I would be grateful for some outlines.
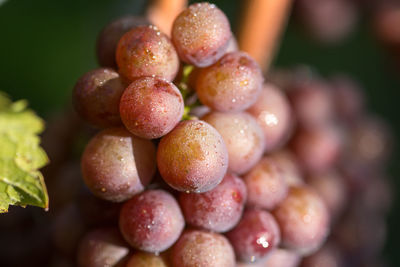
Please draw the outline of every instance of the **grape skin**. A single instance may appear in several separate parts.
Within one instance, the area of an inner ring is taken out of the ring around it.
[[[93,194],[105,200],[116,202],[121,202],[144,190],[144,188],[151,180],[155,172],[155,147],[150,141],[141,139],[133,135],[123,128],[109,128],[100,132],[88,143],[82,156],[82,160],[81,164],[83,177],[86,184]]]
[[[330,221],[329,214],[326,205],[317,193],[309,187],[305,186],[299,186],[297,187],[291,187],[287,198],[281,202],[273,212],[279,224],[282,234],[282,244],[286,247],[293,250],[302,255],[307,255],[312,253],[320,247],[328,234]]]
[[[292,186],[302,185],[304,183],[302,175],[299,164],[294,154],[286,148],[267,155],[266,157],[274,161],[274,162],[278,167],[287,185]]]
[[[230,111],[242,111],[248,108],[254,103],[261,92],[263,82],[263,78],[261,70],[256,62],[247,54],[243,52],[232,52],[225,55],[214,64],[206,68],[200,69],[196,78],[196,90],[199,100],[204,104],[217,111],[225,112]]]
[[[136,252],[136,253],[132,255],[127,264],[126,267],[168,267],[169,265],[168,263],[162,256],[143,252]]]
[[[236,256],[240,261],[247,262],[252,262],[260,260],[266,256],[277,247],[280,242],[280,229],[274,217],[269,212],[261,210],[246,210],[244,213],[242,218],[238,225],[232,230],[226,234],[235,250]]]
[[[265,151],[268,152],[275,150],[284,143],[285,139],[287,139],[292,122],[291,117],[291,109],[287,98],[280,90],[271,84],[264,84],[263,88],[257,100],[247,111],[257,119],[257,121],[263,130],[266,142],[265,147]]]
[[[215,112],[211,112],[204,116],[202,119],[214,127],[221,135],[227,147],[229,158],[229,162],[228,171],[239,174],[239,175],[247,172],[257,163],[263,154],[265,141],[263,133],[261,128],[252,116],[244,112],[229,113]]]
[[[179,191],[200,193],[208,191],[212,189],[220,183],[226,173],[228,164],[228,155],[226,147],[220,134],[211,126],[203,121],[195,120],[189,121],[182,121],[168,134],[162,138],[158,146],[157,155],[157,163],[161,176],[170,186]]]
[[[103,28],[103,30],[99,33],[96,44],[96,53],[98,61],[100,66],[116,69],[117,67],[115,56],[118,42],[124,34],[133,28],[138,26],[145,25],[151,25],[145,18],[141,17],[130,16],[126,16],[113,21],[109,24]]]
[[[128,245],[124,242],[120,234],[117,229],[113,228],[99,228],[87,233],[81,241],[79,246],[78,253],[78,265],[81,267],[89,267],[118,266],[122,266],[122,264],[126,259],[128,255],[129,251]]]
[[[119,222],[120,231],[127,242],[133,247],[143,251],[156,253],[164,251],[174,244],[179,237],[185,225],[184,218],[177,202],[173,196],[165,191],[161,190],[147,190],[124,203],[120,213]]]
[[[75,109],[80,116],[93,125],[103,128],[115,126],[119,126],[121,123],[119,112],[119,104],[121,96],[126,87],[125,83],[121,78],[118,73],[111,69],[105,68],[101,68],[90,71],[79,78],[74,88],[73,95],[73,102]]]
[[[248,192],[249,198],[248,196],[247,206],[253,206],[269,210],[273,209],[278,204],[287,196],[288,190],[288,186],[280,170],[273,160],[267,157],[264,157],[259,161],[255,167],[250,170],[244,177],[243,179],[246,184]]]
[[[216,233],[194,230],[184,232],[178,241],[173,247],[171,252],[172,266],[177,267],[230,267],[235,266],[235,256],[232,247],[227,239],[222,235]]]
[[[116,59],[121,75],[131,80],[144,76],[153,76],[153,75],[164,78],[171,81],[175,78],[179,68],[179,59],[175,49],[167,36],[159,31],[155,26],[139,26],[124,34],[118,43],[116,55]]]
[[[179,197],[179,201],[187,223],[195,226],[217,232],[226,232],[235,226],[239,221],[243,211],[244,206],[247,196],[246,187],[243,181],[235,175],[231,174],[227,174],[221,183],[213,189],[207,192],[199,194],[195,193],[180,193]]]
[[[180,59],[187,63],[200,67],[205,67],[210,65],[217,61],[224,53],[231,37],[231,32],[229,22],[224,13],[214,5],[207,3],[197,3],[191,5],[180,13],[176,18],[173,24],[171,37],[179,55]]]
[[[127,129],[135,135],[147,139],[152,139],[161,137],[171,131],[181,119],[184,109],[183,99],[178,89],[174,84],[165,80],[155,77],[142,77],[132,82],[126,89],[121,97],[120,106],[120,112],[122,120]]]

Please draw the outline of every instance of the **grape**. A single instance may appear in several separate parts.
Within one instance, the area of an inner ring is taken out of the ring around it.
[[[266,142],[265,148],[267,152],[274,150],[283,144],[288,135],[291,124],[291,112],[288,100],[284,94],[277,88],[271,84],[264,84],[263,88],[260,95],[254,105],[252,105],[247,111],[256,118],[258,123],[260,124],[263,130]]]
[[[229,162],[228,171],[239,174],[245,173],[253,167],[262,156],[264,148],[264,136],[261,128],[252,116],[243,112],[237,113],[233,113],[211,112],[201,119],[213,126],[221,135],[227,147],[229,158]]]
[[[225,55],[214,64],[206,68],[200,69],[197,75],[195,88],[199,99],[203,104],[208,106],[215,110],[224,112],[229,111],[242,111],[254,104],[262,89],[263,78],[261,70],[256,62],[247,54],[243,52],[232,52]]]
[[[226,173],[228,164],[228,153],[221,135],[210,125],[202,121],[196,120],[180,122],[177,127],[168,134],[162,138],[159,144],[157,154],[157,163],[160,173],[163,178],[170,186],[179,191],[202,193],[211,190],[220,183]]]
[[[163,136],[173,129],[180,120],[183,114],[184,106],[183,99],[179,91],[174,84],[165,80],[155,77],[142,77],[132,82],[126,89],[121,97],[120,106],[120,112],[122,121],[129,131],[135,135],[147,139],[151,139],[158,138]]]
[[[148,184],[152,178],[155,172],[155,147],[150,141],[144,140],[134,136],[126,130],[122,128],[110,128],[102,131],[93,138],[86,147],[82,157],[82,172],[85,183],[94,195],[106,200],[116,202],[121,202],[144,190],[144,186]]]
[[[284,178],[285,182],[290,186],[294,186],[303,184],[303,180],[299,165],[295,156],[290,150],[284,149],[283,150],[277,151],[268,155],[267,157],[274,161],[280,170],[281,174]]]
[[[339,75],[332,78],[331,82],[332,86],[333,97],[334,97],[335,110],[341,120],[347,122],[352,123],[359,118],[364,110],[364,99],[359,85],[348,77],[343,75]]]
[[[313,254],[306,257],[302,260],[301,267],[314,267],[318,266],[329,267],[340,267],[345,266],[342,256],[338,248],[332,243],[328,243],[323,246],[323,247]]]
[[[96,52],[99,64],[102,66],[116,69],[117,65],[115,60],[115,56],[118,42],[123,35],[131,29],[138,26],[151,24],[144,18],[131,16],[126,16],[113,21],[105,27],[103,29],[98,36],[96,46]]]
[[[191,5],[178,15],[173,24],[171,36],[180,58],[185,62],[200,67],[205,67],[210,65],[217,61],[224,53],[231,37],[231,32],[229,22],[224,13],[213,4],[205,3],[197,3]]]
[[[320,196],[324,201],[330,213],[332,220],[337,219],[341,214],[348,200],[347,189],[345,182],[341,176],[335,171],[331,170],[326,172],[320,173],[315,173],[307,177],[307,182],[310,186],[314,188],[315,190]]]
[[[400,31],[398,26],[400,22],[399,16],[400,12],[400,5],[394,1],[386,1],[386,3],[379,8],[376,12],[374,19],[374,28],[377,35],[380,40],[391,50],[398,53],[400,52]]]
[[[180,193],[179,201],[187,223],[197,227],[208,229],[217,232],[225,232],[229,230],[237,224],[242,214],[247,195],[245,183],[240,178],[232,174],[227,174],[221,183],[213,189],[207,192],[199,194],[193,193]]]
[[[100,68],[90,71],[79,78],[74,88],[73,97],[73,101],[75,109],[79,115],[93,125],[100,127],[106,127],[117,126],[121,124],[121,121],[119,113],[119,104],[121,96],[126,86],[120,77],[118,73],[111,69],[104,68]]]
[[[291,187],[287,198],[281,202],[273,212],[279,224],[282,234],[282,244],[286,247],[296,251],[300,254],[305,255],[310,254],[317,250],[325,240],[329,230],[329,225],[330,223],[328,210],[323,201],[311,188],[304,186],[300,186],[296,187]]]
[[[177,267],[230,267],[235,266],[235,256],[232,247],[226,238],[222,235],[216,233],[194,230],[184,232],[178,241],[173,247],[171,252],[172,266]]]
[[[139,26],[131,30],[123,35],[118,44],[116,54],[116,59],[121,75],[131,80],[133,80],[142,76],[151,76],[153,75],[161,77],[171,81],[175,78],[179,68],[179,59],[175,50],[171,42],[167,36],[159,31],[155,26]]]
[[[184,218],[178,204],[172,195],[162,190],[149,190],[135,196],[124,204],[120,212],[119,223],[120,230],[126,241],[133,247],[148,252],[160,252],[165,250],[172,246],[179,237],[184,227]]]
[[[306,129],[307,128],[300,129],[292,141],[292,148],[303,168],[307,171],[314,172],[318,172],[326,170],[332,167],[337,161],[341,151],[342,145],[342,137],[338,129],[333,125],[318,125],[318,126]]]
[[[358,205],[367,211],[372,214],[376,214],[381,216],[387,213],[392,205],[393,197],[393,189],[389,183],[385,176],[374,176],[365,180],[367,180],[362,190],[356,198],[355,201]]]
[[[247,173],[244,177],[244,181],[247,187],[248,193],[248,197],[247,206],[254,206],[270,210],[274,208],[278,204],[287,196],[288,190],[288,186],[278,166],[274,161],[267,157],[264,157],[258,162],[256,166]]]
[[[122,263],[125,261],[129,251],[128,245],[124,242],[117,229],[113,228],[99,228],[87,233],[83,238],[80,243],[78,253],[78,265],[82,267],[87,267],[120,266],[122,267]]]
[[[143,252],[137,252],[130,258],[126,266],[127,267],[168,267],[169,265],[167,261],[161,256]]]
[[[245,262],[253,262],[263,258],[276,248],[280,241],[280,232],[279,227],[274,217],[269,212],[261,210],[246,210],[244,213],[242,218],[239,223],[234,229],[227,233],[227,236],[235,250],[238,259]]]
[[[330,88],[329,88],[328,84],[320,80],[306,78],[306,81],[294,82],[293,87],[288,93],[288,95],[292,105],[293,111],[300,126],[309,127],[318,124],[322,124],[333,120],[334,114],[334,106]]]
[[[292,251],[287,249],[278,248],[278,249],[273,250],[267,258],[263,267],[297,267],[301,259],[299,255]],[[319,267],[325,267],[325,265],[323,265]],[[318,266],[313,266],[316,267]]]

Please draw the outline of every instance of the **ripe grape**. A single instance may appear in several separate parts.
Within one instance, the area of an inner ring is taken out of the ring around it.
[[[246,187],[243,181],[235,175],[227,173],[221,183],[213,189],[204,193],[180,193],[179,200],[181,207],[187,223],[195,226],[217,232],[225,232],[231,229],[237,224],[241,217],[247,196]]]
[[[242,111],[254,104],[262,89],[263,78],[261,70],[256,62],[247,54],[243,52],[232,52],[225,55],[214,64],[206,68],[200,69],[197,75],[195,88],[200,101],[204,104],[215,110],[224,112],[229,111]]]
[[[299,255],[292,251],[287,249],[278,248],[278,249],[273,250],[267,258],[263,267],[297,267],[301,259]],[[317,267],[325,267],[325,265],[321,265]]]
[[[211,126],[203,121],[197,120],[181,121],[169,134],[162,138],[158,146],[157,157],[157,163],[161,176],[170,186],[179,191],[202,193],[212,189],[220,183],[226,173],[228,165],[228,153],[221,135]]]
[[[98,36],[96,46],[96,52],[98,61],[100,66],[114,68],[116,70],[117,66],[115,58],[116,53],[117,45],[122,36],[131,29],[138,26],[151,24],[143,17],[126,16],[113,21],[105,27],[103,29]]]
[[[165,80],[155,77],[142,77],[132,82],[126,89],[121,97],[120,106],[120,112],[122,120],[127,129],[135,135],[147,139],[152,139],[161,137],[171,131],[182,118],[184,107],[183,99],[178,89],[174,84]]]
[[[348,200],[347,189],[347,185],[342,177],[335,171],[331,170],[326,172],[320,173],[315,173],[308,176],[306,180],[308,185],[315,189],[315,190],[320,196],[324,201],[330,213],[332,220],[337,219],[341,214]]]
[[[279,227],[274,217],[269,212],[261,210],[246,210],[244,213],[242,218],[239,223],[234,229],[227,233],[227,236],[234,248],[237,257],[240,261],[249,262],[253,262],[263,258],[276,248],[280,241],[280,232]]]
[[[291,125],[291,110],[287,99],[283,92],[271,84],[264,84],[262,91],[256,102],[247,111],[256,118],[263,130],[266,142],[265,148],[267,152],[274,150],[283,144],[288,135]]]
[[[82,157],[82,162],[81,164],[83,177],[86,184],[93,194],[105,200],[116,202],[121,202],[144,190],[144,188],[151,180],[155,172],[155,147],[150,141],[141,139],[133,135],[123,128],[109,128],[98,133],[89,143],[86,147]]]
[[[315,127],[299,129],[298,133],[294,137],[292,141],[292,148],[298,159],[303,169],[310,172],[320,172],[331,168],[337,161],[341,151],[342,145],[342,137],[338,129],[333,125],[319,125]]]
[[[287,198],[281,202],[273,212],[277,220],[281,230],[282,236],[282,244],[288,248],[294,250],[300,254],[305,255],[309,254],[317,250],[325,240],[326,237],[329,231],[329,223],[330,225],[329,214],[326,205],[317,193],[310,188],[305,186],[299,186],[297,187],[291,187]]]
[[[161,190],[148,190],[136,196],[124,203],[120,213],[119,222],[120,230],[125,239],[132,247],[148,252],[160,252],[165,250],[172,246],[179,237],[184,227],[184,218],[177,202],[173,196],[165,191]]]
[[[173,24],[171,36],[173,42],[181,59],[185,62],[200,67],[205,67],[210,65],[217,61],[224,53],[231,37],[231,32],[229,22],[224,13],[213,4],[205,3],[197,3],[191,5],[178,15]]]
[[[265,209],[270,210],[274,208],[278,204],[287,196],[288,190],[288,186],[278,166],[274,161],[267,157],[264,157],[258,162],[256,166],[249,171],[244,177],[244,181],[246,184],[248,192],[248,197],[247,206],[254,206]]]
[[[75,109],[80,116],[93,125],[100,127],[106,127],[117,126],[121,124],[121,121],[119,113],[119,104],[121,96],[126,87],[123,81],[120,77],[118,73],[111,69],[104,68],[101,68],[90,71],[79,78],[74,88],[73,97],[73,102]]]
[[[165,34],[160,32],[155,26],[139,26],[131,30],[123,35],[118,44],[116,55],[116,59],[121,75],[131,80],[144,76],[151,76],[153,75],[161,77],[171,81],[175,78],[179,68],[179,59],[174,47],[169,39]]]
[[[128,245],[124,242],[118,230],[114,228],[99,228],[87,233],[83,238],[80,243],[78,251],[78,259],[77,259],[79,267],[87,267],[120,266],[125,262],[128,255],[129,251]]]
[[[293,186],[300,185],[304,183],[300,169],[300,167],[295,156],[289,149],[284,149],[270,154],[266,157],[274,161],[278,167],[285,181],[289,186]]]
[[[184,232],[172,249],[171,256],[172,262],[172,266],[181,267],[230,267],[235,266],[235,256],[232,247],[227,239],[222,235],[215,233],[196,230],[193,230]]]
[[[210,112],[201,119],[213,126],[221,135],[227,147],[229,158],[229,162],[228,171],[239,174],[245,173],[253,167],[261,157],[263,153],[265,141],[264,140],[264,136],[261,128],[253,117],[247,113],[241,112],[232,113]]]
[[[169,265],[166,259],[163,257],[159,255],[152,254],[143,252],[137,252],[132,255],[132,256],[127,263],[126,267],[168,267]]]

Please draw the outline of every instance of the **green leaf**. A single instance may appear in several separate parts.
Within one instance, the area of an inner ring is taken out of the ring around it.
[[[48,195],[42,174],[37,170],[44,166],[49,162],[48,158],[44,150],[40,146],[40,139],[38,135],[44,130],[44,122],[32,111],[27,108],[27,102],[23,100],[12,103],[6,95],[0,92],[0,213],[8,211],[9,205],[17,205],[21,206],[32,205],[48,209]]]

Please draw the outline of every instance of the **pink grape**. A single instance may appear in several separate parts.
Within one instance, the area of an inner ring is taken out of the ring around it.
[[[253,167],[261,157],[263,153],[265,141],[264,140],[264,136],[261,128],[253,117],[247,113],[243,112],[230,113],[214,112],[210,112],[201,119],[213,126],[221,135],[227,147],[229,158],[229,162],[228,171],[239,174],[245,173]]]
[[[247,262],[252,262],[257,261],[263,258],[273,251],[280,243],[280,229],[274,217],[269,212],[261,210],[246,210],[244,213],[242,218],[239,223],[234,229],[227,233],[227,236],[235,250],[236,256],[240,261]]]
[[[173,247],[171,252],[172,266],[181,267],[230,267],[235,266],[235,255],[232,247],[227,239],[222,235],[215,233],[196,230],[190,230],[184,232],[178,241]]]
[[[119,104],[122,94],[126,87],[126,85],[117,72],[111,69],[104,68],[101,68],[90,71],[79,78],[74,88],[73,95],[73,103],[76,111],[83,119],[96,126],[104,128],[114,126],[119,126],[121,123],[119,112]]]
[[[206,68],[200,69],[197,75],[195,88],[200,102],[215,110],[223,112],[232,111],[242,111],[254,104],[262,89],[263,78],[261,70],[257,63],[247,54],[243,52],[232,52],[225,55],[214,64]]]
[[[220,134],[210,125],[203,121],[195,120],[189,121],[182,121],[168,134],[162,138],[158,146],[157,157],[157,163],[161,176],[170,186],[179,191],[200,193],[208,191],[217,186],[222,180],[227,171],[228,163],[228,153],[224,142]]]
[[[217,232],[226,232],[235,226],[239,221],[242,214],[245,202],[247,197],[246,186],[240,178],[232,174],[226,174],[221,183],[213,189],[204,193],[180,193],[179,200],[181,207],[187,223],[195,226]]]
[[[144,188],[151,180],[155,172],[155,147],[150,141],[139,138],[133,135],[123,128],[110,128],[102,131],[92,138],[86,147],[82,157],[81,167],[84,181],[93,194],[105,200],[116,202],[121,202],[144,190]]]
[[[185,62],[200,67],[205,67],[210,65],[217,61],[224,53],[231,37],[231,32],[229,22],[224,13],[213,4],[206,3],[204,2],[191,5],[180,13],[176,18],[173,24],[171,36],[173,42],[181,59]]]
[[[184,107],[183,99],[177,87],[172,83],[156,77],[143,77],[135,80],[125,90],[121,98],[120,105],[120,112],[122,121],[128,130],[137,136],[147,139],[152,139],[162,137],[173,129],[182,118]]]
[[[281,173],[284,178],[285,182],[290,186],[295,186],[300,185],[304,183],[302,175],[298,161],[295,156],[290,150],[286,149],[281,149],[283,150],[276,151],[272,153],[267,155],[266,157],[274,161],[280,170]]]
[[[125,239],[132,247],[148,252],[160,252],[165,250],[174,244],[179,237],[184,227],[184,218],[177,202],[173,196],[165,191],[161,190],[149,190],[135,196],[124,204],[120,212],[119,223],[120,231]]]
[[[281,248],[278,248],[273,251],[270,254],[267,258],[265,262],[263,267],[296,267],[299,265],[301,258],[299,255],[294,252],[290,250]]]
[[[168,37],[154,26],[140,26],[130,30],[129,32],[125,33],[119,41],[116,53],[116,59],[121,75],[131,80],[144,76],[150,76],[154,75],[172,81],[175,77],[179,68],[179,59],[175,49]]]
[[[273,209],[277,205],[287,196],[288,190],[288,186],[278,166],[274,161],[267,157],[264,157],[258,162],[256,166],[251,169],[243,178],[248,190],[248,197],[247,206],[254,206],[265,209],[269,210]]]

